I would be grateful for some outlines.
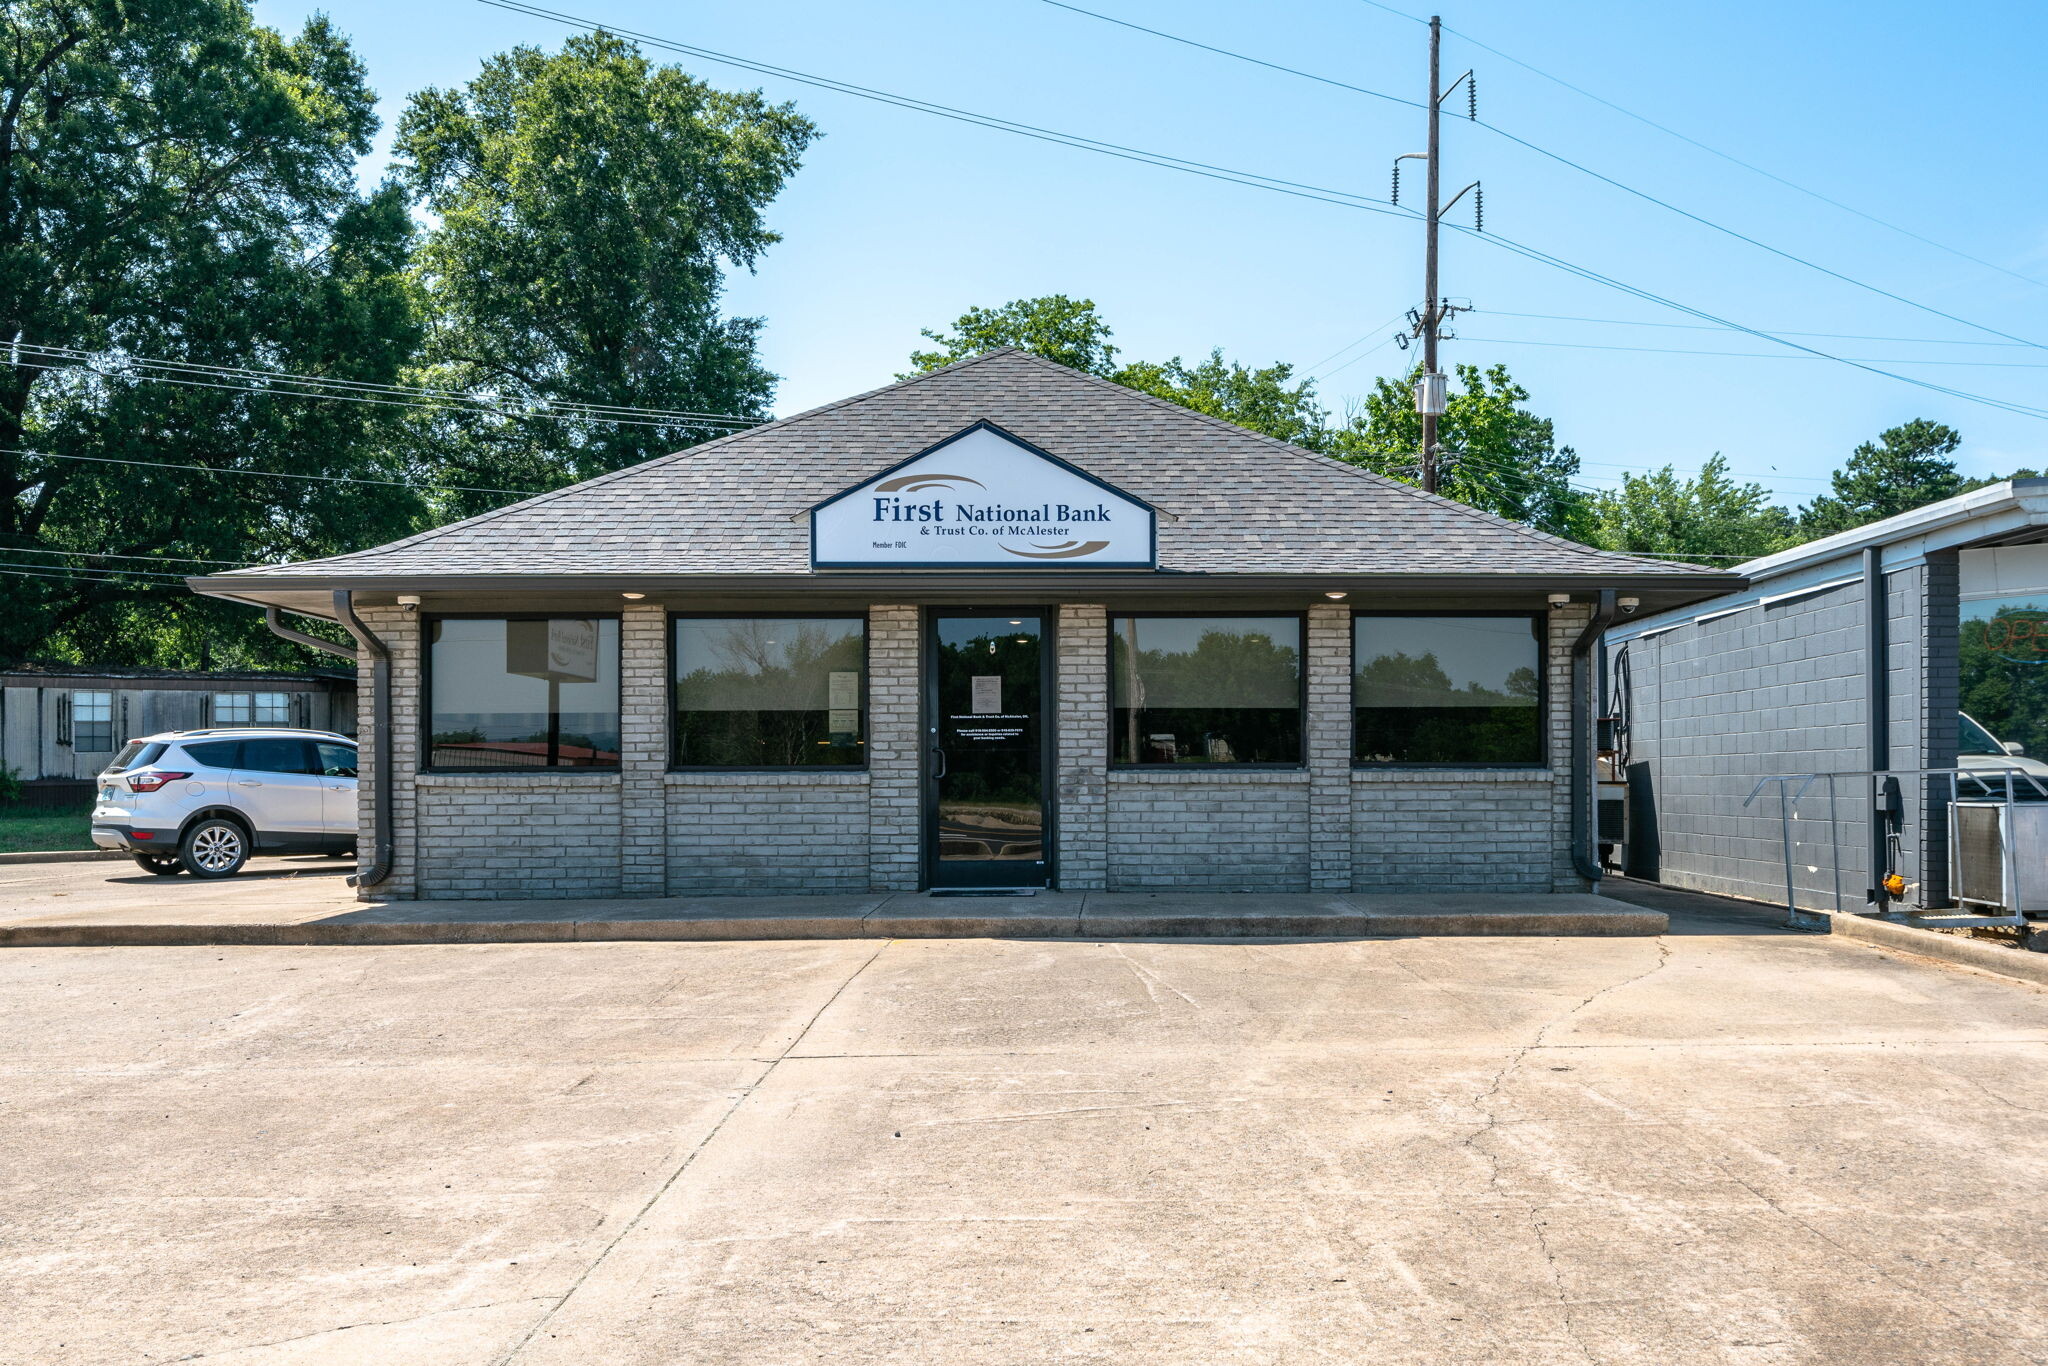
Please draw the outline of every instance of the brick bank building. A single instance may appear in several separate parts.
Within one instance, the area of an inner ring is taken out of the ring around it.
[[[1590,833],[1594,650],[1616,614],[1679,607],[1740,587],[1740,577],[1585,548],[1011,349],[997,352],[368,551],[191,580],[196,591],[263,607],[283,634],[290,614],[338,620],[355,636],[366,682],[359,892],[370,899],[824,893],[1035,887],[1176,891],[1581,890],[1597,874]]]

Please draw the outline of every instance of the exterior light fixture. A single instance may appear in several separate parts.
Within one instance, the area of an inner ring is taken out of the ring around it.
[[[626,600],[637,601],[643,599],[646,595],[642,592],[638,592],[629,591],[622,592],[621,596]]]
[[[1551,607],[1558,608],[1568,605],[1571,601],[1571,595],[1567,593],[1553,593],[1548,595],[1546,600]]]
[[[1347,597],[1347,593],[1343,591],[1326,591],[1323,595],[1327,598],[1334,601],[1342,600]]]

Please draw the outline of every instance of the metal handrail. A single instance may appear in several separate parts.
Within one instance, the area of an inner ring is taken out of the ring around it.
[[[1817,779],[1826,781],[1829,801],[1829,839],[1835,915],[1842,912],[1841,897],[1836,780],[1843,777],[1868,779],[1939,776],[1949,779],[1948,840],[1951,887],[1958,886],[1961,880],[1956,811],[1962,779],[1980,781],[1988,794],[1992,786],[1988,779],[2002,777],[2006,835],[2003,841],[2003,884],[2009,901],[2015,900],[2018,872],[2013,807],[2015,799],[2014,777],[2024,778],[2037,793],[2048,799],[2048,788],[2035,773],[2019,768],[1947,768],[1865,769],[1765,775],[1757,780],[1742,805],[1746,810],[1769,784],[1777,784],[1780,800],[1781,846],[1785,875],[1788,928],[1813,928],[1798,904],[1790,832],[1791,809]],[[1950,917],[1932,920],[1909,911],[1903,914],[1930,924],[1966,925],[2027,924],[2024,912],[2016,905],[2002,905],[2008,916],[1992,918]],[[1958,906],[2000,904],[1956,895]],[[1881,886],[1880,875],[1875,867],[1871,871],[1873,887]],[[1796,781],[1799,785],[1795,791],[1787,787]]]

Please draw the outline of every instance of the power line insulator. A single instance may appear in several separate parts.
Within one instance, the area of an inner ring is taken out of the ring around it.
[[[1483,219],[1483,187],[1475,184],[1474,192],[1475,206],[1475,231],[1484,232]]]
[[[1476,94],[1476,76],[1469,73],[1466,78],[1468,94],[1468,119],[1476,122],[1477,101]]]
[[[1401,177],[1400,172],[1400,164],[1397,160],[1392,167],[1392,184],[1391,203],[1397,207],[1399,203]]]

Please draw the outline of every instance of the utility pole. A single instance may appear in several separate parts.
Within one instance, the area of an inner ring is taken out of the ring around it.
[[[1427,168],[1425,242],[1425,289],[1421,323],[1423,346],[1423,375],[1416,392],[1422,427],[1420,460],[1422,489],[1431,494],[1438,492],[1438,422],[1444,410],[1444,386],[1438,366],[1438,335],[1442,319],[1439,289],[1440,153],[1440,118],[1441,108],[1440,69],[1441,17],[1432,15],[1429,24],[1429,101],[1427,115]]]
[[[1422,367],[1413,387],[1422,429],[1419,469],[1421,486],[1428,493],[1438,493],[1440,470],[1439,424],[1447,403],[1447,380],[1438,367],[1438,347],[1444,323],[1463,308],[1450,306],[1439,292],[1439,226],[1443,213],[1469,193],[1475,194],[1475,226],[1483,226],[1479,181],[1465,187],[1446,204],[1441,202],[1440,149],[1440,119],[1443,100],[1463,83],[1467,88],[1470,116],[1476,120],[1476,89],[1470,69],[1445,88],[1441,82],[1441,19],[1433,15],[1429,22],[1429,87],[1426,153],[1399,156],[1394,165],[1393,202],[1399,204],[1400,161],[1415,159],[1426,161],[1424,301],[1419,310],[1411,311],[1412,335],[1422,338]]]

